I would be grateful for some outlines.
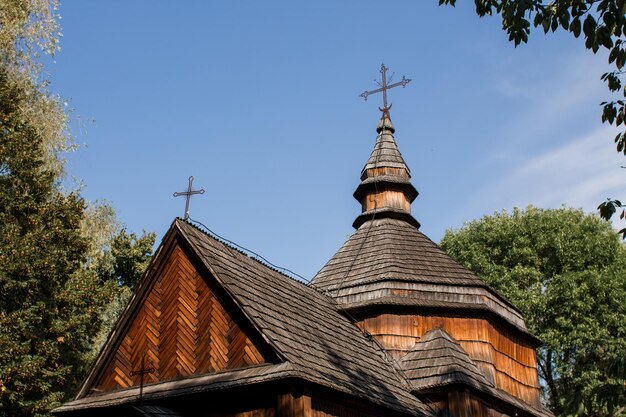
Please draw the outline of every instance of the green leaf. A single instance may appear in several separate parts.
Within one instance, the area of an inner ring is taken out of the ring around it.
[[[576,18],[573,20],[572,21],[570,26],[570,30],[574,35],[577,39],[580,35],[581,31],[581,24],[580,19]]]
[[[616,135],[615,139],[616,147],[618,153],[624,153],[626,156],[626,133],[624,132],[620,132],[620,133]]]
[[[544,341],[544,345],[536,352],[541,378],[552,382],[545,385],[548,405],[557,417],[575,416],[576,411],[584,410],[580,417],[617,417],[623,402],[623,373],[620,366],[626,356],[626,344],[624,340],[626,323],[626,249],[609,222],[573,209],[544,210],[530,207],[524,210],[504,211],[468,223],[458,231],[447,231],[440,246],[456,260],[467,267],[503,294],[524,313],[527,327]],[[600,389],[611,385],[616,380],[617,391]],[[604,205],[608,208],[613,207],[608,200]]]

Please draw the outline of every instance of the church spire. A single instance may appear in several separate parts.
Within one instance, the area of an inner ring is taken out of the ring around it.
[[[401,81],[391,84],[393,73],[388,79],[387,74],[388,68],[381,64],[381,81],[374,80],[380,88],[370,91],[363,92],[360,96],[366,100],[370,94],[382,93],[383,99],[382,115],[376,130],[378,134],[377,140],[373,151],[361,173],[361,182],[353,196],[362,204],[362,212],[353,223],[353,227],[358,229],[362,224],[371,219],[389,217],[404,220],[418,228],[420,224],[410,214],[410,206],[419,193],[410,182],[410,171],[398,149],[394,137],[395,129],[392,124],[389,112],[392,105],[387,101],[387,90],[400,86],[405,87],[411,80],[403,76]]]
[[[376,218],[395,218],[404,220],[418,228],[420,224],[411,214],[411,204],[419,194],[410,181],[410,171],[397,147],[394,136],[395,129],[391,121],[388,108],[383,108],[381,118],[376,129],[378,136],[373,150],[361,173],[361,182],[354,193],[354,197],[362,204],[362,212],[353,223],[353,227],[358,228],[367,221]]]

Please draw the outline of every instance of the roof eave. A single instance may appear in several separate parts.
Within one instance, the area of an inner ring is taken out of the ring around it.
[[[419,229],[421,225],[411,214],[403,210],[390,208],[389,207],[388,207],[367,211],[360,214],[355,220],[352,225],[355,229],[359,229],[364,224],[370,220],[389,218],[398,220],[402,220]]]

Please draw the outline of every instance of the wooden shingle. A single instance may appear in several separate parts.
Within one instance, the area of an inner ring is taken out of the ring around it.
[[[538,417],[552,417],[551,413],[542,407],[535,407],[520,400],[502,390],[497,388],[486,378],[457,341],[441,328],[435,328],[425,334],[405,356],[400,359],[398,363],[412,387],[412,391],[418,395],[427,392],[435,391],[445,386],[466,386],[503,402],[513,405],[531,415]]]
[[[474,274],[459,264],[414,226],[400,219],[383,218],[368,221],[361,226],[318,273],[311,282],[312,286],[334,297],[341,306],[347,310],[365,307],[369,305],[380,304],[471,310],[481,310],[497,315],[523,333],[536,340],[526,329],[521,313],[507,300]]]
[[[408,391],[404,376],[393,367],[393,362],[377,344],[368,338],[344,316],[337,311],[337,306],[333,300],[316,290],[277,271],[212,237],[186,222],[177,219],[175,226],[216,279],[255,324],[281,357],[291,365],[300,378],[397,410],[417,415],[430,415],[427,408]]]
[[[435,328],[425,334],[407,354],[399,360],[399,364],[413,388],[417,391],[442,385],[458,383],[476,385],[482,387],[495,387],[485,377],[463,349],[450,335],[440,328]]]

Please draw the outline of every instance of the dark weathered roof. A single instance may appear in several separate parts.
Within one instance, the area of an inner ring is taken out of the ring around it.
[[[352,225],[355,229],[359,229],[363,224],[371,220],[388,218],[391,219],[401,220],[418,229],[420,227],[420,223],[408,212],[406,210],[389,207],[381,207],[381,208],[364,211],[356,218]]]
[[[383,113],[377,129],[379,133],[373,150],[366,164],[363,169],[362,174],[368,169],[388,167],[391,168],[400,168],[405,169],[408,175],[410,171],[401,154],[398,148],[393,135],[394,129],[390,119],[388,113]]]
[[[435,328],[425,334],[405,356],[400,359],[398,363],[411,384],[413,392],[419,393],[446,385],[463,385],[471,387],[489,396],[517,407],[529,414],[539,417],[553,416],[550,412],[543,408],[536,408],[495,387],[482,373],[466,352],[456,340],[441,328]]]
[[[456,262],[433,242],[412,225],[400,220],[384,218],[367,222],[358,229],[316,275],[312,282],[316,288],[332,292],[342,288],[372,283],[385,279],[397,279],[406,281],[425,282],[455,285],[470,285],[485,286],[485,282]]]
[[[245,369],[147,385],[142,392],[146,400],[253,384],[287,378],[295,378],[342,392],[406,414],[419,416],[432,415],[429,409],[410,393],[410,388],[400,371],[394,368],[392,359],[343,315],[339,313],[334,300],[254,259],[209,235],[187,222],[176,219],[163,241],[175,233],[185,241],[193,253],[230,297],[274,351],[282,363],[256,366]],[[137,388],[81,397],[53,411],[59,413],[80,409],[110,406],[135,401],[138,393]]]
[[[486,379],[468,355],[456,341],[446,332],[440,328],[435,328],[425,334],[405,356],[400,359],[399,365],[416,391],[437,386],[459,383],[470,385],[488,386],[493,388],[493,384]]]
[[[300,378],[369,400],[393,409],[418,415],[430,414],[423,404],[410,394],[404,379],[391,364],[385,353],[363,335],[354,324],[337,312],[337,307],[334,301],[313,289],[274,270],[219,241],[186,222],[176,220],[175,226],[211,273],[240,307],[280,356],[291,365]]]
[[[384,302],[389,304],[443,307],[484,309],[496,314],[524,332],[525,326],[520,312],[481,279],[455,261],[414,226],[400,219],[384,218],[367,221],[355,232],[313,279],[311,285],[333,296],[343,308],[361,307],[365,305]]]
[[[238,370],[217,373],[178,380],[146,385],[143,389],[143,399],[148,400],[154,400],[209,391],[213,391],[241,386],[249,385],[297,376],[290,363],[281,363],[279,364],[265,364]],[[112,391],[96,395],[92,395],[69,402],[53,410],[55,414],[79,410],[112,406],[136,402],[140,391],[139,387],[129,389]]]

